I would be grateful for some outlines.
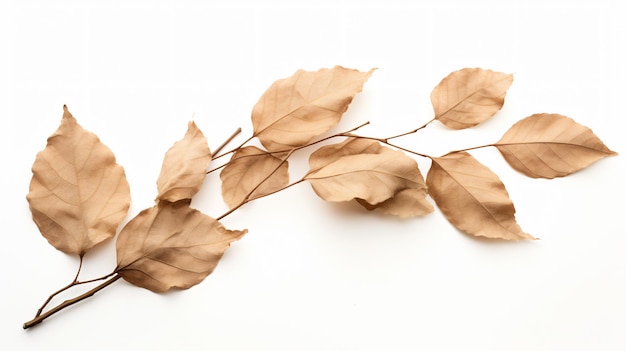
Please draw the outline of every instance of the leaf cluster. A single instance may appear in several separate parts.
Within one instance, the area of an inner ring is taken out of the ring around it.
[[[500,177],[469,154],[472,149],[494,146],[512,168],[531,178],[564,177],[587,167],[599,159],[615,154],[590,129],[563,115],[540,113],[524,118],[515,124],[496,142],[434,156],[403,148],[392,142],[397,138],[409,138],[436,120],[452,130],[474,127],[494,116],[503,106],[507,91],[513,81],[513,75],[477,68],[468,68],[451,73],[434,88],[430,95],[435,117],[415,130],[386,138],[377,138],[355,134],[360,127],[322,137],[339,123],[344,113],[375,70],[364,72],[337,66],[312,72],[300,70],[290,77],[274,82],[254,106],[251,117],[253,133],[235,149],[220,153],[229,140],[212,154],[204,135],[194,122],[189,123],[187,133],[166,152],[157,184],[157,194],[154,206],[142,211],[122,228],[116,240],[117,265],[111,273],[99,278],[82,281],[78,279],[85,252],[114,237],[129,208],[130,192],[123,168],[117,164],[114,155],[94,134],[83,129],[65,106],[61,124],[33,163],[33,175],[27,197],[34,220],[43,236],[57,249],[80,257],[80,266],[73,281],[49,297],[25,328],[32,326],[68,306],[90,296],[119,279],[155,292],[188,288],[199,283],[211,273],[230,244],[246,234],[248,230],[228,230],[219,221],[247,203],[308,181],[317,196],[328,202],[355,202],[367,210],[400,217],[424,216],[434,211],[431,198],[451,224],[463,233],[494,239],[518,240],[535,238],[522,230],[515,218],[515,208]],[[191,200],[198,192],[207,174],[220,170],[222,197],[230,209],[220,216],[211,217],[191,207]],[[105,281],[87,293],[62,303],[44,313],[44,309],[57,294],[78,285],[96,281]],[[302,177],[292,182],[289,172],[289,159],[298,152],[311,149],[322,142],[328,142],[308,153],[309,169]],[[414,157],[424,157],[432,162],[424,177]],[[213,161],[227,156],[231,158],[207,172]],[[253,139],[259,140],[260,146],[250,145]]]

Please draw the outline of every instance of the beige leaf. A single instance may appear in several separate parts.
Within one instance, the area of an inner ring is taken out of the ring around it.
[[[157,292],[163,292],[173,288],[186,289],[199,283],[213,271],[230,243],[242,237],[247,231],[233,231],[225,229],[221,223],[189,207],[189,201],[180,201],[175,203],[159,202],[157,206],[144,210],[126,225],[120,233],[116,243],[118,264],[116,270],[124,279],[133,284]]]
[[[356,199],[359,203],[370,210],[379,208],[385,213],[404,217],[427,214],[432,211],[432,207],[426,199],[426,186],[415,160],[398,151],[383,147],[376,141],[356,138],[349,138],[342,143],[325,146],[319,149],[312,154],[309,160],[311,170],[305,177],[311,184],[315,192],[324,200],[338,202]]]
[[[166,152],[160,174],[157,181],[158,193],[157,200],[164,200],[173,202],[185,199],[191,199],[199,190],[206,175],[206,171],[211,159],[211,153],[208,146],[207,141],[203,134],[194,122],[189,122],[186,134],[183,139],[177,142]]]
[[[69,254],[83,255],[94,246],[114,236],[117,228],[126,215],[130,205],[130,191],[123,168],[116,163],[113,153],[100,141],[96,135],[83,129],[64,105],[64,112],[60,126],[48,139],[46,148],[38,153],[32,168],[33,176],[30,185],[30,191],[27,197],[34,220],[42,234],[55,248]]]
[[[226,167],[222,171],[220,175],[222,182],[222,194],[225,201],[231,208],[241,204],[246,198],[251,199],[257,198],[269,194],[286,186],[289,182],[288,163],[273,155],[254,146],[250,146],[239,149],[232,158]]]
[[[431,101],[434,108],[435,118],[448,127],[454,129],[463,129],[471,127],[483,122],[491,117],[502,108],[506,93],[513,81],[513,75],[477,68],[466,68],[452,73],[442,80],[434,89],[431,94]]]
[[[599,159],[616,154],[605,146],[601,140],[588,128],[577,123],[570,118],[556,114],[535,114],[520,121],[513,125],[495,145],[510,165],[518,171],[530,177],[537,178],[548,178],[563,177],[587,167]]]
[[[453,225],[463,232],[472,235],[511,240],[528,239],[534,239],[531,235],[524,233],[515,220],[515,208],[503,184],[496,174],[480,163],[469,154],[465,152],[459,152],[432,159],[432,164],[427,176],[427,183],[430,195],[435,201],[442,212]]]
[[[268,151],[288,150],[294,147],[305,145],[315,137],[327,131],[338,123],[355,95],[361,91],[362,87],[374,70],[366,72],[336,66],[331,69],[322,69],[316,72],[311,72],[299,70],[291,77],[274,82],[255,105],[252,112],[252,119],[254,134]]]

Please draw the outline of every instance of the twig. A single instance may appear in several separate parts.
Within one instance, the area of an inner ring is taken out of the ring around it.
[[[227,145],[239,134],[241,133],[242,129],[240,128],[238,128],[234,133],[215,150],[214,150],[213,154],[216,155]]]
[[[110,285],[121,278],[121,275],[117,274],[110,279],[83,294],[71,299],[65,301],[59,305],[27,322],[23,324],[23,328],[26,329],[30,328],[40,323],[47,318],[64,309],[74,304],[92,296],[96,293]]]

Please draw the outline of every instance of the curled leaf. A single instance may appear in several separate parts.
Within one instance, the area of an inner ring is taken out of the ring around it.
[[[212,272],[230,244],[243,236],[248,231],[244,230],[231,231],[226,229],[216,220],[189,207],[189,201],[180,201],[175,203],[159,202],[157,206],[144,210],[126,225],[120,233],[116,243],[117,253],[117,272],[128,282],[155,292],[163,292],[173,288],[186,289],[199,283]]]
[[[384,213],[405,217],[428,214],[432,211],[432,206],[426,199],[426,186],[417,164],[413,159],[400,152],[382,146],[376,141],[357,138],[349,138],[342,143],[324,146],[312,153],[309,160],[310,170],[305,177],[311,184],[318,196],[327,201],[349,201],[354,199],[369,210],[380,208]]]
[[[480,163],[467,152],[457,152],[440,157],[432,158],[432,164],[426,180],[430,194],[442,212],[455,227],[464,233],[478,236],[511,240],[528,239],[534,239],[531,235],[524,233],[515,220],[515,208],[503,184],[495,173]]]
[[[183,139],[177,142],[166,152],[160,174],[157,183],[158,193],[157,200],[164,200],[173,202],[185,199],[191,199],[199,190],[206,175],[206,170],[211,160],[211,154],[206,139],[201,131],[194,122],[189,122],[187,131]]]
[[[270,151],[288,150],[294,147],[305,145],[315,137],[327,131],[338,123],[355,95],[361,91],[362,87],[374,70],[362,72],[337,66],[331,69],[324,69],[314,72],[299,70],[291,77],[274,82],[263,95],[254,107],[252,113],[254,136],[258,137],[265,148]]]
[[[463,129],[471,127],[483,122],[491,117],[502,108],[506,93],[513,81],[513,75],[477,68],[466,68],[452,73],[442,80],[434,89],[431,94],[431,100],[435,114],[435,118],[448,127],[454,129]]]
[[[563,177],[587,167],[599,159],[617,154],[612,151],[588,128],[577,123],[573,119],[557,114],[535,114],[519,121],[511,127],[495,145],[509,164],[518,171],[530,177],[537,178],[548,178]]]
[[[220,175],[222,182],[222,194],[226,203],[232,208],[242,203],[246,198],[251,199],[257,198],[271,193],[282,188],[289,183],[288,162],[284,161],[270,153],[253,146],[241,148],[237,151],[228,164],[222,171]]]
[[[408,188],[398,191],[393,197],[375,205],[370,204],[365,201],[360,199],[356,199],[358,203],[369,210],[379,210],[385,214],[392,215],[404,218],[426,215],[434,211],[432,204],[427,199],[427,190],[425,186],[418,188]]]
[[[83,255],[94,246],[114,236],[117,228],[126,215],[130,205],[130,190],[123,168],[117,164],[111,150],[102,143],[96,135],[83,129],[64,105],[64,112],[60,126],[48,139],[46,148],[38,153],[32,168],[33,175],[27,197],[34,220],[42,234],[55,248],[69,254]]]

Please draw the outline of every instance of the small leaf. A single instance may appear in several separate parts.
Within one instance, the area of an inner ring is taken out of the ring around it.
[[[356,200],[365,207],[371,210],[379,208],[385,213],[404,217],[427,214],[432,211],[432,207],[426,199],[426,186],[417,164],[413,159],[398,151],[383,147],[376,141],[356,138],[349,138],[341,143],[322,147],[311,155],[309,162],[311,170],[305,177],[311,184],[314,190],[323,200],[336,202]]]
[[[164,200],[173,202],[185,199],[191,199],[199,190],[206,175],[206,170],[211,160],[211,153],[208,146],[207,141],[203,134],[194,122],[189,122],[186,134],[183,139],[177,142],[166,152],[160,174],[157,183],[158,193],[157,200]]]
[[[282,162],[282,160],[272,154],[253,146],[250,146],[239,149],[232,158],[228,164],[223,170],[220,175],[222,182],[222,196],[231,209],[242,203],[250,193],[249,199],[252,199],[264,196],[282,188],[289,183],[288,162]]]
[[[588,128],[575,122],[570,118],[556,114],[536,114],[519,121],[513,125],[495,145],[512,168],[530,177],[537,178],[548,178],[563,177],[587,167],[599,159],[617,154],[605,146],[601,140]]]
[[[322,69],[316,72],[311,72],[299,70],[291,77],[274,82],[255,105],[252,112],[252,119],[254,134],[268,151],[288,150],[294,147],[305,145],[315,137],[327,131],[338,123],[355,95],[361,91],[362,87],[374,70],[366,72],[336,66],[331,69]]]
[[[55,248],[69,254],[83,255],[96,245],[114,236],[117,228],[126,215],[130,205],[130,191],[123,168],[117,164],[111,150],[102,143],[96,135],[83,129],[64,105],[64,112],[60,126],[48,139],[46,148],[38,153],[32,168],[33,176],[30,185],[30,191],[27,197],[34,220],[42,234]]]
[[[189,207],[189,201],[180,201],[175,203],[159,202],[157,206],[144,210],[126,225],[120,233],[116,243],[118,264],[116,270],[128,282],[155,292],[163,292],[173,288],[186,289],[199,283],[213,271],[230,243],[242,237],[247,231],[235,231],[227,230],[216,220]]]
[[[483,122],[491,117],[502,108],[506,93],[513,81],[513,75],[477,68],[466,68],[452,73],[442,80],[434,89],[431,94],[431,100],[435,114],[435,118],[448,127],[454,129],[463,129],[471,127]]]
[[[480,163],[466,152],[459,152],[432,159],[432,164],[426,180],[430,194],[442,212],[453,225],[462,232],[473,235],[511,240],[530,239],[535,239],[522,231],[515,219],[515,208],[503,184],[496,174]]]

